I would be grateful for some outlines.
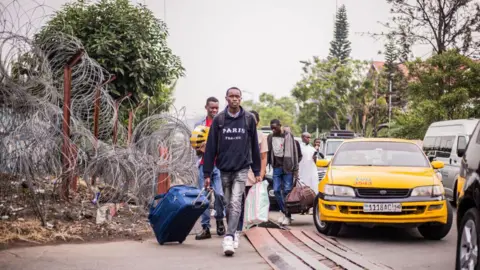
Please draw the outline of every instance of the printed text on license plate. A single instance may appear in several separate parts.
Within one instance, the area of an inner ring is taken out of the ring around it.
[[[363,211],[366,212],[401,212],[402,210],[402,208],[401,203],[365,203],[363,207]]]

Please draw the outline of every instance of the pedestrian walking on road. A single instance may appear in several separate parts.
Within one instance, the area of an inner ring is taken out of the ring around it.
[[[217,235],[222,236],[225,234],[225,226],[223,220],[225,211],[222,184],[220,176],[220,171],[215,165],[210,174],[210,179],[211,179],[209,187],[213,188],[214,192],[215,200],[214,206],[216,223],[216,229]],[[205,108],[207,112],[207,116],[200,121],[194,124],[194,128],[200,125],[210,127],[215,116],[217,115],[219,107],[219,102],[217,98],[213,97],[209,97],[206,102]],[[201,216],[201,221],[202,231],[195,236],[196,240],[201,240],[211,238],[210,227],[211,229],[210,220],[211,222],[210,209],[207,209]],[[198,165],[199,175],[198,184],[200,188],[204,188],[205,184],[203,171],[204,163],[205,142],[197,151],[197,155],[199,156],[199,161]]]
[[[318,191],[318,177],[317,168],[315,162],[315,153],[316,151],[314,147],[310,145],[311,134],[307,132],[304,132],[301,137],[302,141],[301,146],[301,150],[303,157],[299,164],[299,172],[300,180],[308,186],[317,193]]]
[[[246,111],[240,106],[242,95],[241,90],[236,87],[232,87],[227,90],[226,95],[227,107],[214,118],[208,136],[204,158],[204,165],[203,170],[205,181],[205,187],[209,187],[212,173],[214,166],[214,161],[220,171],[227,210],[227,231],[222,244],[224,254],[228,256],[233,255],[235,251],[234,244],[235,236],[241,212],[241,206],[249,170],[251,167],[257,182],[261,182],[260,171],[261,163],[258,142],[258,138],[254,116],[250,113]]]
[[[272,133],[268,135],[268,162],[273,168],[273,185],[274,193],[280,209],[283,214],[278,221],[283,225],[291,225],[292,217],[285,205],[286,196],[290,193],[293,188],[293,178],[298,176],[300,153],[300,149],[298,144],[291,133],[283,129],[279,120],[274,118],[270,123]]]
[[[256,179],[252,170],[250,168],[248,175],[248,179],[246,184],[245,193],[243,197],[242,204],[242,210],[239,222],[234,244],[237,249],[239,243],[238,243],[237,239],[243,229],[244,214],[245,202],[246,197],[251,187],[256,183]],[[267,138],[266,134],[257,131],[258,141],[261,157],[261,161],[260,178],[263,179],[266,173],[267,158],[268,148]],[[253,110],[249,111],[255,116],[256,124],[257,128],[260,122],[259,113]]]

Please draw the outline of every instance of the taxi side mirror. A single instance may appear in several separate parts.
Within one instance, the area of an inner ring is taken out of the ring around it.
[[[329,161],[324,159],[321,159],[316,161],[316,166],[319,167],[328,167],[329,163]]]
[[[433,168],[436,169],[440,169],[444,168],[444,162],[440,161],[432,161],[431,163]]]

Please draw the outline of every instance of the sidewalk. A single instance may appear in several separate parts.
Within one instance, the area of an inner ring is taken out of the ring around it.
[[[271,269],[253,248],[243,235],[239,248],[233,257],[225,257],[222,252],[221,243],[222,238],[215,236],[211,239],[200,241],[195,240],[194,236],[190,236],[182,245],[174,243],[161,246],[153,238],[143,242],[133,241],[114,242],[100,244],[96,243],[90,244],[69,244],[54,246],[35,247],[7,250],[0,252],[0,264],[4,270],[17,270],[40,269],[59,270],[80,269],[84,270],[89,269],[95,270],[102,269],[130,270],[135,269],[141,270],[162,269],[224,269],[227,265],[229,270],[238,269]]]
[[[138,270],[165,269],[225,269],[227,266],[229,270],[239,269],[272,269],[255,250],[245,236],[241,237],[240,246],[233,257],[224,256],[221,245],[222,237],[215,235],[215,228],[212,228],[212,239],[196,241],[194,233],[200,228],[196,226],[183,244],[173,243],[160,246],[155,239],[149,239],[145,241],[128,241],[104,243],[74,244],[13,249],[0,252],[0,263],[2,270],[21,270],[38,269],[61,270],[79,269],[84,270],[90,269],[95,270],[103,269],[128,270],[134,269]],[[216,221],[212,220],[212,226]]]

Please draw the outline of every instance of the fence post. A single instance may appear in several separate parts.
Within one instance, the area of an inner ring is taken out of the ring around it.
[[[129,112],[128,127],[127,144],[130,145],[132,137],[132,128],[133,122],[132,124],[133,120],[133,110],[130,110]]]
[[[69,171],[71,167],[72,157],[70,141],[70,120],[71,116],[70,112],[71,102],[71,89],[72,83],[71,79],[72,73],[72,68],[81,58],[84,53],[84,49],[80,49],[75,55],[71,57],[64,67],[64,93],[63,116],[62,130],[63,134],[62,161],[64,173],[69,172],[62,178],[62,186],[61,193],[63,198],[67,200],[69,199],[69,185],[73,175],[71,171]]]
[[[100,110],[101,91],[100,90],[103,86],[115,80],[117,78],[114,74],[111,78],[105,81],[96,88],[95,98],[94,99],[94,136],[96,140],[96,144],[95,147],[98,147],[97,143],[98,143],[99,116]]]
[[[166,171],[165,173],[159,173],[157,185],[157,194],[159,194],[166,193],[170,187],[170,182],[171,180],[169,175]],[[168,148],[166,147],[161,146],[159,147],[160,159],[162,159],[167,160],[168,156]],[[162,165],[161,168],[164,169],[169,165]]]

